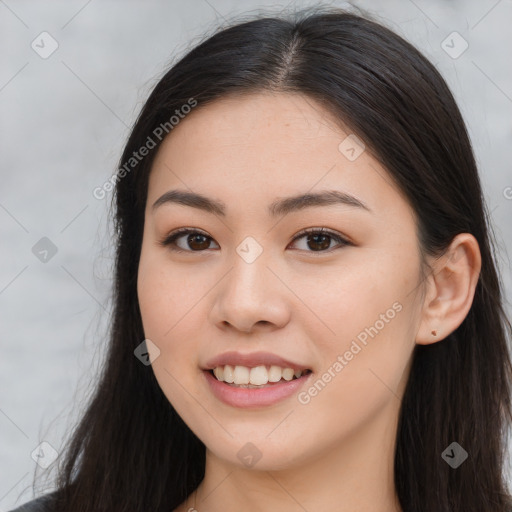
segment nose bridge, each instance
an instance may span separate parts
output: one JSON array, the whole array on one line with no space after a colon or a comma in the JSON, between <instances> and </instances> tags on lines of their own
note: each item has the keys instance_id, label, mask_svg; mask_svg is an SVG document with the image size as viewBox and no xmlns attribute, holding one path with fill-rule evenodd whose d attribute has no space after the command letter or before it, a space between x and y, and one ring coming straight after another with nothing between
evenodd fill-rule
<instances>
[{"instance_id":1,"label":"nose bridge","mask_svg":"<svg viewBox=\"0 0 512 512\"><path fill-rule=\"evenodd\" d=\"M270 272L267 267L272 265L269 260L270 250L263 247L263 241L258 241L254 236L246 236L235 249L231 259L232 269L231 276L229 277L230 287L235 289L237 295L241 295L250 299L261 300L266 298L259 296L262 290L268 289L269 285L268 280Z\"/></svg>"},{"instance_id":2,"label":"nose bridge","mask_svg":"<svg viewBox=\"0 0 512 512\"><path fill-rule=\"evenodd\" d=\"M215 309L217 313L216 320L222 322L227 322L241 330L248 331L258 322L280 325L284 323L287 316L287 310L282 293L279 290L280 282L267 267L272 268L271 251L265 249L254 237L248 236L235 248L229 260L229 265L231 269L225 277L224 283L218 290Z\"/></svg>"}]
</instances>

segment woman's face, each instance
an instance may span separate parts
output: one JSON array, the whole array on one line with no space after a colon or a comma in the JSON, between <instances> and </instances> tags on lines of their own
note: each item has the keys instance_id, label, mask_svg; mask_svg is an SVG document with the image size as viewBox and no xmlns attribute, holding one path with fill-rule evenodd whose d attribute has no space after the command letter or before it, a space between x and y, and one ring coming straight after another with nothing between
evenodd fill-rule
<instances>
[{"instance_id":1,"label":"woman's face","mask_svg":"<svg viewBox=\"0 0 512 512\"><path fill-rule=\"evenodd\" d=\"M394 437L396 419L421 316L420 256L413 211L383 168L348 133L341 130L323 108L309 98L294 94L258 94L221 100L193 111L176 125L159 150L150 175L142 249L138 277L138 297L153 370L164 394L185 422L218 460L268 470L290 467L342 448L373 429ZM183 234L167 245L160 243L182 227L200 233ZM170 190L206 198L172 200ZM300 234L306 228L314 233Z\"/></svg>"}]
</instances>

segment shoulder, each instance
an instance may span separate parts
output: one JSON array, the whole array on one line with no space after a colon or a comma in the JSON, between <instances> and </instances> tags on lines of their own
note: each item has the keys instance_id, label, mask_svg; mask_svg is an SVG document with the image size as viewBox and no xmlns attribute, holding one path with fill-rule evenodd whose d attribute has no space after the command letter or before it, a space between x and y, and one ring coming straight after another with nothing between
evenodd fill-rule
<instances>
[{"instance_id":1,"label":"shoulder","mask_svg":"<svg viewBox=\"0 0 512 512\"><path fill-rule=\"evenodd\" d=\"M53 512L53 504L55 497L55 493L49 493L51 494L46 494L38 498L28 502L15 509L9 512Z\"/></svg>"}]
</instances>

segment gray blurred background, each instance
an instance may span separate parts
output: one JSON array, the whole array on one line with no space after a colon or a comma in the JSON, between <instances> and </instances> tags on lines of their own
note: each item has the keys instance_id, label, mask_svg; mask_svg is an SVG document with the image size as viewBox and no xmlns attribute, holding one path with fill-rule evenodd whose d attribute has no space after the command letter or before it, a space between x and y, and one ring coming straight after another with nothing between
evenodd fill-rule
<instances>
[{"instance_id":1,"label":"gray blurred background","mask_svg":"<svg viewBox=\"0 0 512 512\"><path fill-rule=\"evenodd\" d=\"M52 476L56 463L46 469L82 410L104 352L104 333L109 321L112 260L111 235L107 220L110 195L100 201L91 192L109 178L115 170L129 130L146 97L168 66L192 45L240 13L278 12L285 7L298 9L318 2L279 2L220 0L158 1L28 1L0 0L0 42L2 65L0 69L0 242L0 512L6 511L33 497L33 475ZM512 45L512 4L510 0L433 1L415 0L355 1L416 46L438 67L453 91L467 123L480 168L485 194L498 241L500 263L508 299L512 294L509 254L512 243L512 74L510 52ZM347 6L342 2L323 2L327 5Z\"/></svg>"}]
</instances>

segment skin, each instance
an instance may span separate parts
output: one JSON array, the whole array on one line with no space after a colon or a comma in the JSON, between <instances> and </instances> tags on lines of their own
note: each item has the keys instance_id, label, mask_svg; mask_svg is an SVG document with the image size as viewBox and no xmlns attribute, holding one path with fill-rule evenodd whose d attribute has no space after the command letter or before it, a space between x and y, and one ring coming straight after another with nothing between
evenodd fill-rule
<instances>
[{"instance_id":1,"label":"skin","mask_svg":"<svg viewBox=\"0 0 512 512\"><path fill-rule=\"evenodd\" d=\"M285 512L308 510L378 512L400 511L393 481L393 458L400 401L409 372L411 355L416 343L426 344L439 342L462 323L470 308L481 265L477 241L468 233L457 235L445 256L428 260L432 268L423 277L414 211L386 172L366 150L352 162L337 148L350 132L340 128L331 115L311 99L301 95L260 93L223 99L193 111L173 129L160 148L150 174L141 257L138 276L138 293L145 334L160 350L151 349L153 371L166 397L207 449L205 476L197 491L176 509L214 512L279 510ZM209 358L229 350L245 352L267 351L301 363L314 371L307 388L350 348L352 341L397 302L402 308L307 405L299 402L296 395L272 406L247 411L221 403L210 391L201 369ZM364 202L372 212L344 205L313 207L274 219L267 215L267 206L277 198L329 189L347 192ZM226 218L183 205L165 204L152 210L153 202L170 189L194 191L226 203ZM178 242L181 254L157 243L174 230L184 227L196 228L210 236L203 252L193 251L184 235ZM307 242L307 236L292 241L303 228L327 228L350 240L353 245L341 246L332 238L327 250ZM249 265L235 250L248 235L261 245L263 253ZM248 441L260 451L262 458L249 468L236 455Z\"/></svg>"}]
</instances>

